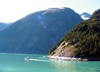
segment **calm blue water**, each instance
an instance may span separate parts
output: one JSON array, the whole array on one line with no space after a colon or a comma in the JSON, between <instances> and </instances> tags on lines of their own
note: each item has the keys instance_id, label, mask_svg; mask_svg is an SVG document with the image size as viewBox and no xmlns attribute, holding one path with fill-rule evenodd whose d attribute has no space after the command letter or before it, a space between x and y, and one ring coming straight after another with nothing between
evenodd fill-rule
<instances>
[{"instance_id":1,"label":"calm blue water","mask_svg":"<svg viewBox=\"0 0 100 72\"><path fill-rule=\"evenodd\" d=\"M64 61L54 60L50 60L43 56L45 56L45 55L29 54L0 54L0 72L100 72L100 61L89 61L85 62L77 61ZM25 60L23 59L27 56L28 56L33 59L30 60Z\"/></svg>"}]
</instances>

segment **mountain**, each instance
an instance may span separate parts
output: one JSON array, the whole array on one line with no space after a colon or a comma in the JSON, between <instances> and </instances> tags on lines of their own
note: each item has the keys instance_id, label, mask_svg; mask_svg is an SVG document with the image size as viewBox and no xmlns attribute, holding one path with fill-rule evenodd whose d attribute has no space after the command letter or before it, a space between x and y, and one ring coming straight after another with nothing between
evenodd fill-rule
<instances>
[{"instance_id":1,"label":"mountain","mask_svg":"<svg viewBox=\"0 0 100 72\"><path fill-rule=\"evenodd\" d=\"M80 22L69 31L64 37L60 40L49 50L48 55L51 55L62 56L62 55L66 57L74 57L89 58L100 58L100 9L99 9L97 10L96 10L90 18L90 19L83 21Z\"/></svg>"},{"instance_id":2,"label":"mountain","mask_svg":"<svg viewBox=\"0 0 100 72\"><path fill-rule=\"evenodd\" d=\"M9 24L3 23L0 22L0 31L4 29L9 26Z\"/></svg>"},{"instance_id":3,"label":"mountain","mask_svg":"<svg viewBox=\"0 0 100 72\"><path fill-rule=\"evenodd\" d=\"M90 18L91 16L92 15L86 12L84 12L80 15L82 18L82 19L86 20Z\"/></svg>"},{"instance_id":4,"label":"mountain","mask_svg":"<svg viewBox=\"0 0 100 72\"><path fill-rule=\"evenodd\" d=\"M0 32L0 52L5 53L22 53L39 54L47 54L48 51L53 44L54 44L61 38L70 30L71 30L73 26L74 26L79 22L83 20L80 16L79 14L75 13L72 9L68 8L52 8L45 10L36 12L28 15L21 19L15 22L8 27L4 30Z\"/></svg>"}]
</instances>

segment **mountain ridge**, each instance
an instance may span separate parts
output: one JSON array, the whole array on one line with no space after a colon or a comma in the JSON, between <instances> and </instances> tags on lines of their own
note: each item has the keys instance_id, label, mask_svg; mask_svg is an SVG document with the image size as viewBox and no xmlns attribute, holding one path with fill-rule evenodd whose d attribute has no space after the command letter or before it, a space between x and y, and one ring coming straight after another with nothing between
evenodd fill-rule
<instances>
[{"instance_id":1,"label":"mountain ridge","mask_svg":"<svg viewBox=\"0 0 100 72\"><path fill-rule=\"evenodd\" d=\"M4 30L0 32L0 52L9 53L22 53L39 54L47 54L47 52L52 45L54 44L74 26L79 22L83 20L82 19L79 14L76 13L72 10L68 8L65 9L60 11L54 12L50 12L43 14L45 11L40 11L33 13L30 14L19 20L15 22ZM58 33L61 32L60 34Z\"/></svg>"}]
</instances>

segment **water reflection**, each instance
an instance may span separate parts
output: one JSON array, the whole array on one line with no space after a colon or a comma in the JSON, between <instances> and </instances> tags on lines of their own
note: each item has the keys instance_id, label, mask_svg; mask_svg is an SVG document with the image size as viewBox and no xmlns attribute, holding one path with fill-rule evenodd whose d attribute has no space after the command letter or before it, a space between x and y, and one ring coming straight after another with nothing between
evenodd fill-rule
<instances>
[{"instance_id":1,"label":"water reflection","mask_svg":"<svg viewBox=\"0 0 100 72\"><path fill-rule=\"evenodd\" d=\"M75 71L76 67L75 69L76 63L75 62L67 61L55 60L49 60L49 65L55 67L56 69L66 71L71 72L73 69L73 72L77 72Z\"/></svg>"},{"instance_id":2,"label":"water reflection","mask_svg":"<svg viewBox=\"0 0 100 72\"><path fill-rule=\"evenodd\" d=\"M51 66L55 68L56 69L61 70L59 71L63 70L63 72L96 72L100 71L100 70L98 70L100 66L100 65L96 66L97 65L96 62L92 62L92 63L88 61L89 62L75 61L68 61L54 60L49 60L48 64L49 62L49 66ZM100 63L100 62L99 61L99 63ZM96 70L98 71L95 71Z\"/></svg>"}]
</instances>

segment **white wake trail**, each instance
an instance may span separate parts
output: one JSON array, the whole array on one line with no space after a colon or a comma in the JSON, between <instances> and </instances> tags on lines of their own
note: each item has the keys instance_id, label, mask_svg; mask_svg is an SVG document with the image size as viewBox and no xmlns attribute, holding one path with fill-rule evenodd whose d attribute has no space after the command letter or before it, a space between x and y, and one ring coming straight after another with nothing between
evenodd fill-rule
<instances>
[{"instance_id":1,"label":"white wake trail","mask_svg":"<svg viewBox=\"0 0 100 72\"><path fill-rule=\"evenodd\" d=\"M26 60L37 61L45 61L46 62L48 60L44 60L34 59L31 58Z\"/></svg>"}]
</instances>

